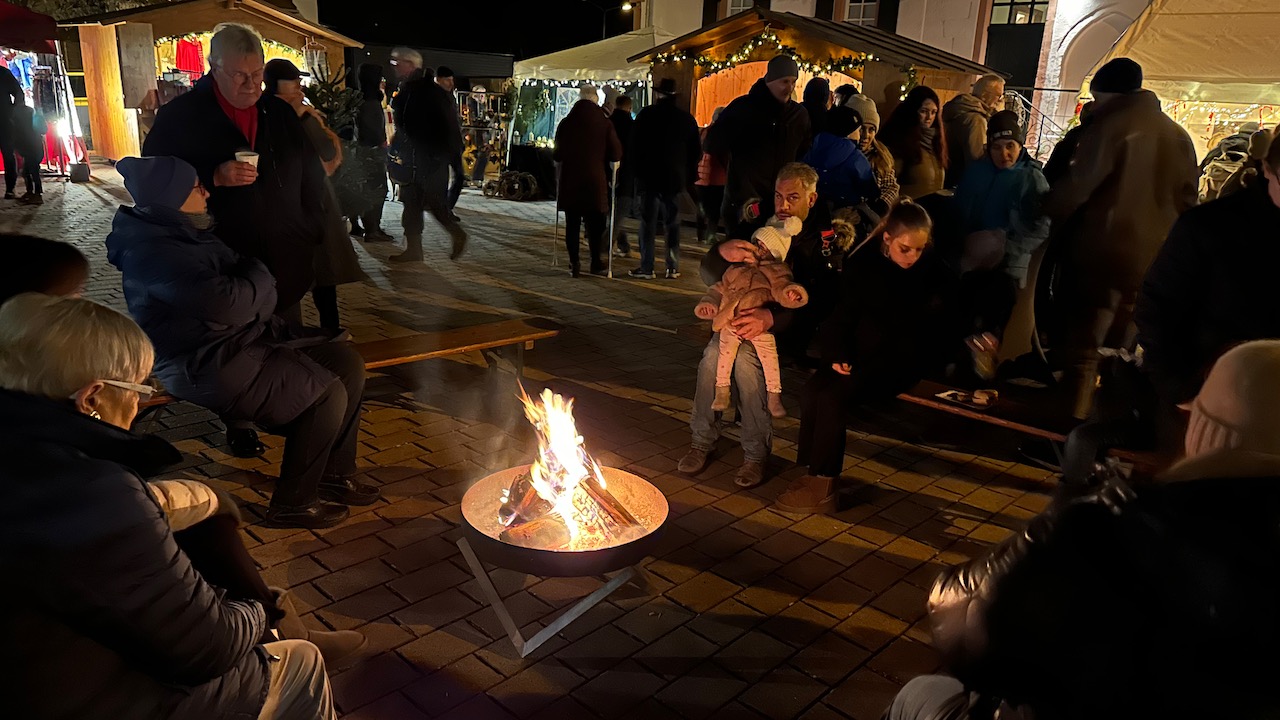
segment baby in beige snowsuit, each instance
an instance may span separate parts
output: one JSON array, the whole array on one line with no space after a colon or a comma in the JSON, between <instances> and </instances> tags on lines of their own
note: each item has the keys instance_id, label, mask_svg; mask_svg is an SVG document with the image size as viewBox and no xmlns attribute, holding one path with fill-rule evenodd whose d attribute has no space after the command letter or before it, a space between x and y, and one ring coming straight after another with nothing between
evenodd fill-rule
<instances>
[{"instance_id":1,"label":"baby in beige snowsuit","mask_svg":"<svg viewBox=\"0 0 1280 720\"><path fill-rule=\"evenodd\" d=\"M793 237L800 231L802 224L799 218L791 217L784 222L775 219L752 235L757 248L757 262L733 264L724 274L721 280L711 287L695 308L695 315L700 318L713 320L713 330L719 333L719 350L714 399L710 408L717 411L728 410L733 365L742 340L728 327L738 311L758 308L772 301L792 310L806 304L808 297L806 290L794 281L790 267L784 262ZM775 417L785 417L786 413L781 400L781 377L775 337L770 333L764 333L750 340L763 369L770 413Z\"/></svg>"}]
</instances>

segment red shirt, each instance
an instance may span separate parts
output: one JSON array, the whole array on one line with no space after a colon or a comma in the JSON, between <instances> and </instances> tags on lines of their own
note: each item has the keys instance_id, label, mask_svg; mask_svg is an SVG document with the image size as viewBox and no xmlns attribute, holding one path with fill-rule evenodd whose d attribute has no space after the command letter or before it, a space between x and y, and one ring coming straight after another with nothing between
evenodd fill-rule
<instances>
[{"instance_id":1,"label":"red shirt","mask_svg":"<svg viewBox=\"0 0 1280 720\"><path fill-rule=\"evenodd\" d=\"M258 110L256 105L244 109L236 108L223 96L215 80L214 85L215 93L218 103L224 112L248 141L250 148L255 147L256 135L258 124Z\"/></svg>"}]
</instances>

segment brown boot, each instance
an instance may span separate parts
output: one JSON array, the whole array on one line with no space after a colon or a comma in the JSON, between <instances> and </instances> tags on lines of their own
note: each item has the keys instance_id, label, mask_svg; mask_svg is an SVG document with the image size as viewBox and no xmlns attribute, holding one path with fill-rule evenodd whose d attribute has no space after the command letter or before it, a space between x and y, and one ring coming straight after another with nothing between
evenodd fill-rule
<instances>
[{"instance_id":1,"label":"brown boot","mask_svg":"<svg viewBox=\"0 0 1280 720\"><path fill-rule=\"evenodd\" d=\"M787 411L782 402L782 398L781 393L768 392L767 395L767 404L771 415L775 418L783 418L787 416Z\"/></svg>"},{"instance_id":2,"label":"brown boot","mask_svg":"<svg viewBox=\"0 0 1280 720\"><path fill-rule=\"evenodd\" d=\"M327 632L310 630L302 621L287 592L279 588L271 588L276 595L278 607L286 613L275 629L282 639L299 639L309 641L318 648L328 668L335 669L355 658L368 644L367 638L356 631L339 631Z\"/></svg>"},{"instance_id":3,"label":"brown boot","mask_svg":"<svg viewBox=\"0 0 1280 720\"><path fill-rule=\"evenodd\" d=\"M835 478L806 475L793 481L775 502L774 508L782 512L800 514L833 513L836 509Z\"/></svg>"},{"instance_id":4,"label":"brown boot","mask_svg":"<svg viewBox=\"0 0 1280 720\"><path fill-rule=\"evenodd\" d=\"M714 398L711 404L712 411L722 412L728 410L730 406L730 386L716 386Z\"/></svg>"},{"instance_id":5,"label":"brown boot","mask_svg":"<svg viewBox=\"0 0 1280 720\"><path fill-rule=\"evenodd\" d=\"M706 467L708 463L710 451L709 450L696 447L691 447L684 457L682 457L678 464L677 469L680 473L688 475L695 475L703 471Z\"/></svg>"}]
</instances>

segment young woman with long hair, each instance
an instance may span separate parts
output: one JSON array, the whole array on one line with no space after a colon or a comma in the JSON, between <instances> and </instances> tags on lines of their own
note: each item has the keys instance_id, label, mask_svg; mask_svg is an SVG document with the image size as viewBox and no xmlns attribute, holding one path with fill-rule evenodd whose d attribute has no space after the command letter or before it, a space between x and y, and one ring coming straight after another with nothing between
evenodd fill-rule
<instances>
[{"instance_id":1,"label":"young woman with long hair","mask_svg":"<svg viewBox=\"0 0 1280 720\"><path fill-rule=\"evenodd\" d=\"M896 175L903 195L915 199L937 192L943 188L948 159L947 143L940 113L941 102L936 92L927 86L916 86L894 111L880 133L881 139L891 152L895 161Z\"/></svg>"}]
</instances>

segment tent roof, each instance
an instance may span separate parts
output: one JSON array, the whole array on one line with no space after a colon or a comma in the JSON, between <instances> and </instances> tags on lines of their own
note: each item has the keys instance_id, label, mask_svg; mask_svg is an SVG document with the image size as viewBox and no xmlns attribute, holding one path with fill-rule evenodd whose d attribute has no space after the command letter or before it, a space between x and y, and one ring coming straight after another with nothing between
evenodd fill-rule
<instances>
[{"instance_id":1,"label":"tent roof","mask_svg":"<svg viewBox=\"0 0 1280 720\"><path fill-rule=\"evenodd\" d=\"M1280 54L1274 52L1275 38L1280 37L1280 2L1251 0L1153 0L1096 66L1094 72L1112 58L1129 57L1143 66L1144 86L1164 98L1218 102L1280 104Z\"/></svg>"},{"instance_id":2,"label":"tent roof","mask_svg":"<svg viewBox=\"0 0 1280 720\"><path fill-rule=\"evenodd\" d=\"M678 51L695 53L733 41L746 39L768 28L789 28L832 45L871 55L891 63L980 75L1000 73L979 63L879 28L802 16L793 13L768 10L757 6L668 42L660 42L629 59L633 61L652 61L657 54Z\"/></svg>"},{"instance_id":3,"label":"tent roof","mask_svg":"<svg viewBox=\"0 0 1280 720\"><path fill-rule=\"evenodd\" d=\"M514 76L516 80L586 80L604 82L612 80L642 81L648 78L649 68L647 64L632 63L628 57L670 40L674 36L658 28L648 27L588 44L520 61L515 63Z\"/></svg>"},{"instance_id":4,"label":"tent roof","mask_svg":"<svg viewBox=\"0 0 1280 720\"><path fill-rule=\"evenodd\" d=\"M55 43L57 26L53 18L0 0L0 46L29 52L56 53Z\"/></svg>"},{"instance_id":5,"label":"tent roof","mask_svg":"<svg viewBox=\"0 0 1280 720\"><path fill-rule=\"evenodd\" d=\"M348 47L363 47L362 43L306 19L296 12L286 11L266 0L236 0L230 3L219 0L178 0L123 10L68 19L57 23L64 26L87 25L109 25L127 22L148 22L148 16L160 13L169 13L175 9L178 14L190 9L182 7L197 4L219 5L226 8L229 13L237 10L244 11L299 34L333 42Z\"/></svg>"}]
</instances>

